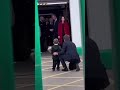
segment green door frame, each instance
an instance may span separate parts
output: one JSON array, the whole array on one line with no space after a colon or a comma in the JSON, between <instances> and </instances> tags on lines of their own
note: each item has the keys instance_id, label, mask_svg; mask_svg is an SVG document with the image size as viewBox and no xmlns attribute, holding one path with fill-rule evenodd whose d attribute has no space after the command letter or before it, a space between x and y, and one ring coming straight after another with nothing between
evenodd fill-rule
<instances>
[{"instance_id":1,"label":"green door frame","mask_svg":"<svg viewBox=\"0 0 120 90\"><path fill-rule=\"evenodd\" d=\"M13 65L14 67L13 58L13 54L12 39L12 29L11 14L11 0L0 0L0 43L1 41L0 46L0 90L15 90L15 84L14 80L15 80L14 76L14 72Z\"/></svg>"},{"instance_id":2,"label":"green door frame","mask_svg":"<svg viewBox=\"0 0 120 90\"><path fill-rule=\"evenodd\" d=\"M38 0L35 0L35 90L43 90L42 77L42 65L41 61L42 61L41 56L40 49L41 51L40 44L40 34L39 21L38 8L38 4L37 6Z\"/></svg>"},{"instance_id":3,"label":"green door frame","mask_svg":"<svg viewBox=\"0 0 120 90\"><path fill-rule=\"evenodd\" d=\"M81 31L82 35L82 52L83 62L83 66L84 78L85 81L85 0L80 0L80 4L81 8L80 6L81 10L80 8L81 12L81 19L82 29L82 33Z\"/></svg>"},{"instance_id":4,"label":"green door frame","mask_svg":"<svg viewBox=\"0 0 120 90\"><path fill-rule=\"evenodd\" d=\"M113 16L114 20L112 24L113 26L112 33L113 41L112 39L113 43L113 52L112 50L113 54L113 68L115 76L115 83L116 87L115 90L120 90L120 68L119 70L120 66L119 68L120 64L120 0L112 0L113 10L113 14L114 18Z\"/></svg>"}]
</instances>

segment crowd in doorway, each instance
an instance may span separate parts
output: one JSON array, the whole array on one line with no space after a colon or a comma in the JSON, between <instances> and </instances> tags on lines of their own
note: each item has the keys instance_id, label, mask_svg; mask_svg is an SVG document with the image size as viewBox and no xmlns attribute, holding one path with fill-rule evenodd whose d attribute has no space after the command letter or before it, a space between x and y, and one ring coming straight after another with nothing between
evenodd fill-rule
<instances>
[{"instance_id":1,"label":"crowd in doorway","mask_svg":"<svg viewBox=\"0 0 120 90\"><path fill-rule=\"evenodd\" d=\"M66 20L64 16L63 15L59 21L55 14L52 14L50 18L46 18L42 16L40 16L40 23L39 21L40 27L40 34L41 48L41 52L43 52L47 51L48 46L52 46L53 45L53 41L56 37L57 39L58 37L61 47L63 42L63 37L65 34L70 35L70 25L68 21Z\"/></svg>"},{"instance_id":2,"label":"crowd in doorway","mask_svg":"<svg viewBox=\"0 0 120 90\"><path fill-rule=\"evenodd\" d=\"M50 16L52 17L48 19L48 18L45 19L42 15L40 18L40 32L41 30L40 35L41 47L41 51L43 52L47 51L48 47L48 46L52 46L51 52L53 60L53 70L54 72L57 65L57 69L59 72L60 68L60 61L63 67L62 71L68 71L68 68L65 62L66 61L70 62L69 65L69 69L71 70L76 69L76 71L79 71L80 70L79 66L80 60L79 53L78 55L77 50L75 45L72 41L71 43L70 36L71 38L70 33L70 25L67 20L66 20L64 16L61 17L59 21L55 14L54 16L54 14Z\"/></svg>"}]
</instances>

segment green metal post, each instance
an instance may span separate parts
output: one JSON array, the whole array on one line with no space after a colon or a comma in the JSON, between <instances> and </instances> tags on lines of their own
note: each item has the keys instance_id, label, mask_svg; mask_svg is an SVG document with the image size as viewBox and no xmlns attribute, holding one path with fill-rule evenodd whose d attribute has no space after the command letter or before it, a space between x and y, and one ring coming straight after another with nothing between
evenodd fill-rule
<instances>
[{"instance_id":1,"label":"green metal post","mask_svg":"<svg viewBox=\"0 0 120 90\"><path fill-rule=\"evenodd\" d=\"M113 10L114 22L113 23L114 27L112 32L113 38L113 56L114 54L113 59L113 66L115 74L115 82L116 80L115 84L116 86L116 90L120 90L120 66L119 68L120 64L120 0L113 0L112 4L113 2Z\"/></svg>"},{"instance_id":2,"label":"green metal post","mask_svg":"<svg viewBox=\"0 0 120 90\"><path fill-rule=\"evenodd\" d=\"M13 53L12 48L13 50L12 43L12 32L11 34L12 30L11 29L12 27L11 22L12 24L11 19L11 1L9 0L0 0L0 90L15 90L14 76L13 63Z\"/></svg>"},{"instance_id":3,"label":"green metal post","mask_svg":"<svg viewBox=\"0 0 120 90\"><path fill-rule=\"evenodd\" d=\"M80 0L80 4L81 8L80 6L81 16L81 20L82 32L81 31L82 35L82 50L83 60L83 64L84 78L85 81L85 0Z\"/></svg>"},{"instance_id":4,"label":"green metal post","mask_svg":"<svg viewBox=\"0 0 120 90\"><path fill-rule=\"evenodd\" d=\"M35 90L43 90L42 79L42 69L41 60L40 47L40 34L39 21L38 7L37 2L38 4L38 0L35 0Z\"/></svg>"}]
</instances>

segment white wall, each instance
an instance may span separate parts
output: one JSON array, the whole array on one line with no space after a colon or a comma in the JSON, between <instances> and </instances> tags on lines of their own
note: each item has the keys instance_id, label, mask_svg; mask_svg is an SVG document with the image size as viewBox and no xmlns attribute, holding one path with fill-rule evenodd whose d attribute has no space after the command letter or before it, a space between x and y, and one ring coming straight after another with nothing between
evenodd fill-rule
<instances>
[{"instance_id":1,"label":"white wall","mask_svg":"<svg viewBox=\"0 0 120 90\"><path fill-rule=\"evenodd\" d=\"M113 48L111 46L111 29L110 14L110 9L109 4L110 6L110 0L87 0L88 17L88 22L89 34L92 39L95 40L98 45L100 49L101 50L105 49L109 49Z\"/></svg>"},{"instance_id":2,"label":"white wall","mask_svg":"<svg viewBox=\"0 0 120 90\"><path fill-rule=\"evenodd\" d=\"M80 6L78 5L80 5L79 1L81 0L69 0L70 4L70 11L71 25L72 39L72 40L76 45L77 47L81 47L82 46L82 42L81 39L82 41L81 36L81 17Z\"/></svg>"}]
</instances>

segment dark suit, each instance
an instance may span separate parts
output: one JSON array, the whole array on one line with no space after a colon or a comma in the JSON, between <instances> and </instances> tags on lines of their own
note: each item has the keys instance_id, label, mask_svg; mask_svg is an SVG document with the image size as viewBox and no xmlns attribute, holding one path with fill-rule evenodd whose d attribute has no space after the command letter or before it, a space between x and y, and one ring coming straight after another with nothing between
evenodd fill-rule
<instances>
[{"instance_id":1,"label":"dark suit","mask_svg":"<svg viewBox=\"0 0 120 90\"><path fill-rule=\"evenodd\" d=\"M42 52L46 51L45 48L45 43L46 33L45 22L40 21L40 30L41 34L40 32L41 38L40 36L41 46L41 50Z\"/></svg>"},{"instance_id":2,"label":"dark suit","mask_svg":"<svg viewBox=\"0 0 120 90\"><path fill-rule=\"evenodd\" d=\"M46 29L45 25L46 27L45 22L41 21L40 21L39 25L40 23L40 28L41 36L45 36L46 30L44 29Z\"/></svg>"},{"instance_id":3,"label":"dark suit","mask_svg":"<svg viewBox=\"0 0 120 90\"><path fill-rule=\"evenodd\" d=\"M58 22L59 24L58 20L56 21L54 21L53 26L54 31L53 32L53 38L58 38Z\"/></svg>"},{"instance_id":4,"label":"dark suit","mask_svg":"<svg viewBox=\"0 0 120 90\"><path fill-rule=\"evenodd\" d=\"M77 52L76 46L73 42L69 41L65 41L63 44L62 49L58 54L60 55L60 59L62 64L65 69L66 67L65 61L72 62L73 62L77 63L75 64L80 63L80 58Z\"/></svg>"},{"instance_id":5,"label":"dark suit","mask_svg":"<svg viewBox=\"0 0 120 90\"><path fill-rule=\"evenodd\" d=\"M107 87L109 85L109 81L104 66L101 61L100 59L100 55L98 47L94 41L89 38L86 38L85 43L85 86L86 84L85 90L100 90Z\"/></svg>"},{"instance_id":6,"label":"dark suit","mask_svg":"<svg viewBox=\"0 0 120 90\"><path fill-rule=\"evenodd\" d=\"M50 24L49 25L49 37L50 35L49 40L49 45L52 46L53 44L53 33L54 35L53 31L50 31L50 29L53 29L53 23L52 23Z\"/></svg>"}]
</instances>

